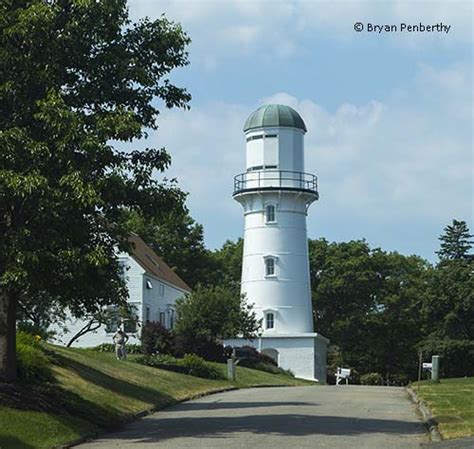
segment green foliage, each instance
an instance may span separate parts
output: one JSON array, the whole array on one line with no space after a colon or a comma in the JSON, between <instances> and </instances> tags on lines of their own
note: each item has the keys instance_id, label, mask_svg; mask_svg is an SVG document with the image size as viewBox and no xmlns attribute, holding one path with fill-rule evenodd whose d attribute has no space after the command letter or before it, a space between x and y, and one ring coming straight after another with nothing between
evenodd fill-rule
<instances>
[{"instance_id":1,"label":"green foliage","mask_svg":"<svg viewBox=\"0 0 474 449\"><path fill-rule=\"evenodd\" d=\"M392 386L404 386L408 385L409 381L409 379L407 375L403 373L399 373L401 374L392 374L390 375L388 380L388 384Z\"/></svg>"},{"instance_id":2,"label":"green foliage","mask_svg":"<svg viewBox=\"0 0 474 449\"><path fill-rule=\"evenodd\" d=\"M421 310L423 321L423 328L425 336L432 336L436 338L445 338L455 340L474 340L474 258L465 260L442 260L431 273L426 289L427 294L424 299Z\"/></svg>"},{"instance_id":3,"label":"green foliage","mask_svg":"<svg viewBox=\"0 0 474 449\"><path fill-rule=\"evenodd\" d=\"M440 250L436 252L441 260L457 260L469 258L469 253L474 243L472 239L474 236L470 232L466 222L453 219L452 224L444 228L444 234L438 238L441 242L441 246Z\"/></svg>"},{"instance_id":4,"label":"green foliage","mask_svg":"<svg viewBox=\"0 0 474 449\"><path fill-rule=\"evenodd\" d=\"M311 277L317 331L329 337L332 343L338 347L336 359L327 358L334 372L337 366L349 367L361 373L374 372L382 373L388 378L391 373L404 372L412 376L416 376L416 353L415 344L421 338L420 319L420 305L426 290L424 282L431 268L426 262L415 256L403 256L397 253L387 253L378 249L371 249L365 241L356 241L345 243L329 243L325 239L309 242Z\"/></svg>"},{"instance_id":5,"label":"green foliage","mask_svg":"<svg viewBox=\"0 0 474 449\"><path fill-rule=\"evenodd\" d=\"M18 374L20 381L30 384L39 384L53 381L53 377L51 369L51 362L48 356L41 349L39 336L35 336L24 332L18 332L17 337L17 346L16 346L18 361Z\"/></svg>"},{"instance_id":6,"label":"green foliage","mask_svg":"<svg viewBox=\"0 0 474 449\"><path fill-rule=\"evenodd\" d=\"M257 319L251 305L247 303L246 298L228 289L221 287L203 287L199 285L190 294L176 302L176 310L177 314L176 331L179 334L192 336L198 339L204 339L213 341L217 339L223 339L242 335L246 338L253 338L259 326Z\"/></svg>"},{"instance_id":7,"label":"green foliage","mask_svg":"<svg viewBox=\"0 0 474 449\"><path fill-rule=\"evenodd\" d=\"M104 343L99 345L92 348L90 349L97 352L110 353L115 353L115 345L111 343ZM126 344L126 353L129 354L140 354L142 353L142 349L141 345L137 344Z\"/></svg>"},{"instance_id":8,"label":"green foliage","mask_svg":"<svg viewBox=\"0 0 474 449\"><path fill-rule=\"evenodd\" d=\"M235 242L227 240L220 249L213 251L211 255L214 265L213 269L205 283L209 285L217 285L224 286L230 290L239 291L241 279L243 250L244 240L240 238Z\"/></svg>"},{"instance_id":9,"label":"green foliage","mask_svg":"<svg viewBox=\"0 0 474 449\"><path fill-rule=\"evenodd\" d=\"M451 377L474 376L474 340L455 340L443 338L430 337L421 342L419 347L422 351L423 356L423 360L431 361L433 355L440 355L440 378Z\"/></svg>"},{"instance_id":10,"label":"green foliage","mask_svg":"<svg viewBox=\"0 0 474 449\"><path fill-rule=\"evenodd\" d=\"M133 142L146 136L146 129L156 129L160 106L187 108L190 97L186 90L170 83L169 72L188 63L186 48L190 40L179 25L162 16L157 20L144 19L136 23L129 22L126 0L75 0L70 2L34 0L26 3L8 0L0 4L0 102L2 109L0 116L0 276L0 311L16 310L7 304L21 302L26 310L32 304L43 301L45 306L67 307L75 317L95 314L108 304L124 304L127 297L117 258L117 248L128 249L127 229L120 221L124 208L138 211L145 216L155 216L157 210L181 210L185 196L174 183L159 180L155 172L162 172L170 165L170 157L164 149L140 148L134 142L126 151L114 148L113 141ZM9 365L0 357L0 379L7 375L7 368L13 364L11 344L0 350L9 353ZM9 324L10 334L0 342L13 342L13 326ZM15 317L0 316L0 322L14 322ZM0 326L2 335L8 326Z\"/></svg>"},{"instance_id":11,"label":"green foliage","mask_svg":"<svg viewBox=\"0 0 474 449\"><path fill-rule=\"evenodd\" d=\"M186 354L183 358L179 359L169 355L164 354L162 355L146 355L138 357L132 360L137 363L158 368L182 373L208 379L226 379L222 371L202 358L194 354Z\"/></svg>"},{"instance_id":12,"label":"green foliage","mask_svg":"<svg viewBox=\"0 0 474 449\"><path fill-rule=\"evenodd\" d=\"M204 245L203 227L194 220L185 209L167 211L157 210L156 215L147 219L136 210L127 210L124 215L125 226L142 237L144 241L148 244L161 256L165 259L167 263L190 287L194 287L198 282L205 283L214 272L215 263L210 253Z\"/></svg>"},{"instance_id":13,"label":"green foliage","mask_svg":"<svg viewBox=\"0 0 474 449\"><path fill-rule=\"evenodd\" d=\"M17 329L28 334L40 336L42 340L47 340L52 337L52 332L48 332L45 328L41 326L39 327L28 321L19 321L18 324Z\"/></svg>"},{"instance_id":14,"label":"green foliage","mask_svg":"<svg viewBox=\"0 0 474 449\"><path fill-rule=\"evenodd\" d=\"M183 359L179 360L179 365L186 368L188 370L188 374L199 377L210 379L224 379L225 377L221 370L207 362L202 358L194 354L186 354Z\"/></svg>"},{"instance_id":15,"label":"green foliage","mask_svg":"<svg viewBox=\"0 0 474 449\"><path fill-rule=\"evenodd\" d=\"M363 385L382 385L383 379L381 375L382 374L377 373L373 372L375 373L370 373L364 374L360 376L360 383Z\"/></svg>"},{"instance_id":16,"label":"green foliage","mask_svg":"<svg viewBox=\"0 0 474 449\"><path fill-rule=\"evenodd\" d=\"M173 336L171 331L167 329L161 324L157 322L150 322L143 325L141 337L142 351L145 355L160 354L167 354L172 351L173 341Z\"/></svg>"}]
</instances>

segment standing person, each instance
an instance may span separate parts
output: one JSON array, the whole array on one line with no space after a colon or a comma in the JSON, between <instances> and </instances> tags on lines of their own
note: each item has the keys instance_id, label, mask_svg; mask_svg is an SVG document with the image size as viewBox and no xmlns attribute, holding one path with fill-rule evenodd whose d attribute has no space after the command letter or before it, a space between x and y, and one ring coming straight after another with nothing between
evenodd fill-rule
<instances>
[{"instance_id":1,"label":"standing person","mask_svg":"<svg viewBox=\"0 0 474 449\"><path fill-rule=\"evenodd\" d=\"M126 344L129 339L128 335L120 328L118 328L116 333L114 334L113 339L115 346L115 350L117 359L119 360L124 359L122 360L126 359Z\"/></svg>"}]
</instances>

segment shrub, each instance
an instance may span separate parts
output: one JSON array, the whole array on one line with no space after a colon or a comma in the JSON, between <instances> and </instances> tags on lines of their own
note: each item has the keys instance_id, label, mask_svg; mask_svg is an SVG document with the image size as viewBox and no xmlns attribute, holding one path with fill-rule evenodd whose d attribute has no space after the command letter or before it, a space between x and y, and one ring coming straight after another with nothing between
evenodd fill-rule
<instances>
[{"instance_id":1,"label":"shrub","mask_svg":"<svg viewBox=\"0 0 474 449\"><path fill-rule=\"evenodd\" d=\"M223 379L224 376L221 370L207 362L202 358L197 355L193 354L186 354L183 359L179 360L179 365L184 367L188 369L188 374L199 377L209 379Z\"/></svg>"},{"instance_id":2,"label":"shrub","mask_svg":"<svg viewBox=\"0 0 474 449\"><path fill-rule=\"evenodd\" d=\"M231 354L227 352L223 345L212 340L205 338L193 336L187 336L179 334L175 334L172 345L171 354L182 359L186 353L192 353L198 355L208 361L220 362L224 362L229 358Z\"/></svg>"},{"instance_id":3,"label":"shrub","mask_svg":"<svg viewBox=\"0 0 474 449\"><path fill-rule=\"evenodd\" d=\"M39 383L50 382L54 380L51 369L51 363L49 358L42 350L40 343L41 339L36 336L22 332L18 332L16 345L18 369L18 376L20 381L30 383Z\"/></svg>"},{"instance_id":4,"label":"shrub","mask_svg":"<svg viewBox=\"0 0 474 449\"><path fill-rule=\"evenodd\" d=\"M141 364L158 368L204 378L209 379L225 379L223 372L219 369L195 354L186 354L182 360L169 355L145 355L137 357L132 361Z\"/></svg>"},{"instance_id":5,"label":"shrub","mask_svg":"<svg viewBox=\"0 0 474 449\"><path fill-rule=\"evenodd\" d=\"M145 365L157 367L161 367L163 365L178 365L179 359L167 354L161 354L159 355L143 355L135 358L133 361Z\"/></svg>"},{"instance_id":6,"label":"shrub","mask_svg":"<svg viewBox=\"0 0 474 449\"><path fill-rule=\"evenodd\" d=\"M143 353L148 355L155 354L161 354L163 353L168 354L171 352L173 344L173 336L170 330L166 329L163 325L158 322L148 322L143 326L141 335L142 351Z\"/></svg>"},{"instance_id":7,"label":"shrub","mask_svg":"<svg viewBox=\"0 0 474 449\"><path fill-rule=\"evenodd\" d=\"M368 374L361 375L360 378L360 383L363 385L382 385L382 381L383 381L381 374L377 373L366 373Z\"/></svg>"},{"instance_id":8,"label":"shrub","mask_svg":"<svg viewBox=\"0 0 474 449\"><path fill-rule=\"evenodd\" d=\"M91 348L91 350L98 352L113 353L115 352L115 345L111 343L103 343L99 345ZM126 350L127 354L140 354L142 353L142 349L141 345L137 344L127 344L126 346Z\"/></svg>"},{"instance_id":9,"label":"shrub","mask_svg":"<svg viewBox=\"0 0 474 449\"><path fill-rule=\"evenodd\" d=\"M390 375L388 379L389 385L396 386L404 386L408 384L409 382L408 376L405 374L401 373L399 374L394 374Z\"/></svg>"}]
</instances>

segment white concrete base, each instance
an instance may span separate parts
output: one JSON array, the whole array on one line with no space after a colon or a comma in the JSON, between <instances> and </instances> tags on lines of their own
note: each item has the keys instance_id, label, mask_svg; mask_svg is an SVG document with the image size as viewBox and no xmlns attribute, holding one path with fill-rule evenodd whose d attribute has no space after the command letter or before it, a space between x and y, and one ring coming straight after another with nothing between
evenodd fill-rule
<instances>
[{"instance_id":1,"label":"white concrete base","mask_svg":"<svg viewBox=\"0 0 474 449\"><path fill-rule=\"evenodd\" d=\"M252 340L238 339L240 338L225 340L224 345L235 347L250 346L271 357L276 361L279 367L292 371L295 377L304 379L317 381L322 384L326 384L326 359L327 347L329 340L323 336L317 333L302 333L298 334L282 334L271 336L266 335Z\"/></svg>"}]
</instances>

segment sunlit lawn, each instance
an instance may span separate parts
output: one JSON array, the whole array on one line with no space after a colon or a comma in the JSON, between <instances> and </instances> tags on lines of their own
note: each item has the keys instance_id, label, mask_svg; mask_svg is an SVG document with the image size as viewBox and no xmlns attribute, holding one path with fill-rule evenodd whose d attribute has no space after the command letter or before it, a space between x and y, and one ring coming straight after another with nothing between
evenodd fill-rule
<instances>
[{"instance_id":1,"label":"sunlit lawn","mask_svg":"<svg viewBox=\"0 0 474 449\"><path fill-rule=\"evenodd\" d=\"M237 388L266 385L305 385L309 383L284 375L275 375L242 367L237 367L237 382L231 382L224 380L209 380L141 365L128 361L117 361L112 354L94 352L90 350L68 349L51 346L55 358L54 373L58 384L45 390L33 391L25 386L19 393L31 407L23 405L21 398L15 407L4 406L0 397L0 449L19 449L50 448L74 440L85 434L89 434L116 427L129 420L136 414L145 410L158 409L185 399L201 394L233 387ZM224 371L227 367L221 363L217 365ZM36 405L45 402L44 406Z\"/></svg>"},{"instance_id":2,"label":"sunlit lawn","mask_svg":"<svg viewBox=\"0 0 474 449\"><path fill-rule=\"evenodd\" d=\"M412 386L419 396L429 405L432 412L434 420L438 423L438 429L444 439L457 438L474 435L474 377L467 378L444 379L439 383L434 383L427 381L421 382L419 391L416 383Z\"/></svg>"}]
</instances>

